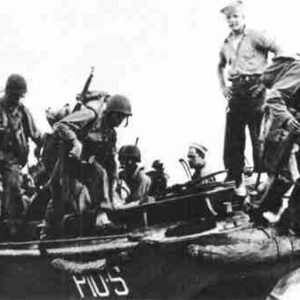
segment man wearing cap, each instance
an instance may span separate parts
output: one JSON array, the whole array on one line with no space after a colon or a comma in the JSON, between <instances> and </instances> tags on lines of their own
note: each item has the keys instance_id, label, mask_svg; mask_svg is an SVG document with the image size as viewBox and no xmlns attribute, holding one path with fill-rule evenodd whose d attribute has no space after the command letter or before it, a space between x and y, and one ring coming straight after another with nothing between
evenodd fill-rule
<instances>
[{"instance_id":1,"label":"man wearing cap","mask_svg":"<svg viewBox=\"0 0 300 300\"><path fill-rule=\"evenodd\" d=\"M23 208L21 202L21 169L27 164L29 149L29 137L37 146L35 153L37 156L42 146L42 136L36 125L30 112L26 106L20 101L25 95L27 91L27 85L25 79L20 74L13 74L8 77L6 84L4 97L0 99L0 172L3 179L4 195L4 212L7 216L9 232L11 238L17 237L20 232L22 221L22 212Z\"/></svg>"},{"instance_id":2,"label":"man wearing cap","mask_svg":"<svg viewBox=\"0 0 300 300\"><path fill-rule=\"evenodd\" d=\"M232 1L220 11L225 15L230 31L221 48L218 66L218 76L222 92L228 103L228 111L226 117L226 126L224 148L224 162L225 168L229 170L228 176L236 182L236 193L242 196L246 191L243 183L243 179L245 140L245 129L248 125L252 146L252 152L255 172L262 168L259 163L259 153L260 145L258 139L264 106L265 91L264 87L260 83L260 76L266 67L268 60L268 55L270 52L276 55L281 51L275 41L259 31L250 29L246 27L242 1ZM228 70L228 77L224 74Z\"/></svg>"},{"instance_id":3,"label":"man wearing cap","mask_svg":"<svg viewBox=\"0 0 300 300\"><path fill-rule=\"evenodd\" d=\"M208 167L205 158L208 151L206 147L200 144L196 143L192 143L189 147L187 156L189 165L191 169L194 169L194 172L192 176L192 180L195 180L200 179L210 174L211 174L211 172ZM208 177L207 179L202 182L203 184L207 183L211 183L215 181L215 177Z\"/></svg>"}]
</instances>

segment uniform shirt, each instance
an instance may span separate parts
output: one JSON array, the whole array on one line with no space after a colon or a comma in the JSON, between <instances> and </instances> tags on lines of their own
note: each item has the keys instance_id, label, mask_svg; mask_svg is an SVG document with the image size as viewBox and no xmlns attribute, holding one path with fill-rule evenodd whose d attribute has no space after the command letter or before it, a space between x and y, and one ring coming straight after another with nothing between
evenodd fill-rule
<instances>
[{"instance_id":1,"label":"uniform shirt","mask_svg":"<svg viewBox=\"0 0 300 300\"><path fill-rule=\"evenodd\" d=\"M273 52L271 53L277 54L280 50L279 46L275 42L274 40L269 38L261 32L256 30L249 29L245 29L239 42L235 49L234 45L236 37L231 32L225 40L220 52L221 64L224 66L228 65L230 68L229 73L230 77L242 74L245 75L261 74L264 70L267 64L268 52Z\"/></svg>"},{"instance_id":2,"label":"uniform shirt","mask_svg":"<svg viewBox=\"0 0 300 300\"><path fill-rule=\"evenodd\" d=\"M149 193L149 195L158 195L164 192L167 187L167 184L169 176L162 170L152 170L146 173L151 179L151 185Z\"/></svg>"},{"instance_id":3,"label":"uniform shirt","mask_svg":"<svg viewBox=\"0 0 300 300\"><path fill-rule=\"evenodd\" d=\"M193 175L192 176L192 180L199 180L204 177L212 173L209 168L205 165L204 167L195 169L195 171ZM201 180L201 184L206 184L215 182L216 180L214 176L210 177L208 177L208 178L202 181Z\"/></svg>"},{"instance_id":4,"label":"uniform shirt","mask_svg":"<svg viewBox=\"0 0 300 300\"><path fill-rule=\"evenodd\" d=\"M267 88L269 88L269 92L267 95L267 105L270 110L270 114L267 128L264 131L264 150L265 148L264 162L265 166L272 172L278 171L278 162L282 154L282 150L286 142L288 135L288 131L283 128L285 128L284 123L294 117L289 110L292 109L299 112L300 108L299 98L300 94L300 60L290 57L279 56L273 59L273 63L266 69L262 76L262 81ZM285 177L288 175L294 177L292 172L286 172ZM293 170L288 168L287 170L291 171Z\"/></svg>"},{"instance_id":5,"label":"uniform shirt","mask_svg":"<svg viewBox=\"0 0 300 300\"><path fill-rule=\"evenodd\" d=\"M290 57L277 57L273 59L273 63L266 69L262 76L262 81L269 90L267 97L267 104L271 109L272 113L279 123L282 123L287 121L293 117L288 108L295 108L298 112L300 109L299 97L300 85L300 60Z\"/></svg>"},{"instance_id":6,"label":"uniform shirt","mask_svg":"<svg viewBox=\"0 0 300 300\"><path fill-rule=\"evenodd\" d=\"M42 134L38 129L30 112L24 104L20 103L16 106L11 106L5 97L0 100L0 160L6 160L15 159L19 164L24 165L27 163L28 154L29 150L28 139L32 139L34 143L41 147L42 143Z\"/></svg>"},{"instance_id":7,"label":"uniform shirt","mask_svg":"<svg viewBox=\"0 0 300 300\"><path fill-rule=\"evenodd\" d=\"M62 119L59 123L56 124L54 133L71 146L72 146L77 139L83 144L82 158L87 160L94 155L96 159L107 171L109 178L111 179L116 176L115 150L116 146L116 132L114 128L107 127L103 118L97 118L97 114L91 109L83 105L80 110L76 111Z\"/></svg>"},{"instance_id":8,"label":"uniform shirt","mask_svg":"<svg viewBox=\"0 0 300 300\"><path fill-rule=\"evenodd\" d=\"M84 156L95 155L97 161L104 165L107 159L112 156L116 156L116 143L117 137L116 132L114 128L107 127L103 119L98 119L94 124L90 131L85 139L85 152Z\"/></svg>"},{"instance_id":9,"label":"uniform shirt","mask_svg":"<svg viewBox=\"0 0 300 300\"><path fill-rule=\"evenodd\" d=\"M85 137L87 136L93 125L93 122L97 119L97 114L91 109L85 106L82 106L81 109L70 114L63 118L62 120L55 124L54 129L54 134L64 141L72 145L74 144L74 141L78 140L82 142Z\"/></svg>"},{"instance_id":10,"label":"uniform shirt","mask_svg":"<svg viewBox=\"0 0 300 300\"><path fill-rule=\"evenodd\" d=\"M151 182L151 181L150 177L146 175L144 169L140 167L137 166L137 167L133 175L129 176L123 171L120 175L120 179L124 180L130 191L130 194L126 200L127 203L140 200L141 201L146 199L149 193Z\"/></svg>"}]
</instances>

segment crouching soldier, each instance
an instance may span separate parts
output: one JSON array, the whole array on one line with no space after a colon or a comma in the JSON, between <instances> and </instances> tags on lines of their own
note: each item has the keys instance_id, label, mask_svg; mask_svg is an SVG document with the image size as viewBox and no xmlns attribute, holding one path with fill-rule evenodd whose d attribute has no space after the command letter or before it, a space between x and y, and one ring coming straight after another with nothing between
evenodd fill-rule
<instances>
[{"instance_id":1,"label":"crouching soldier","mask_svg":"<svg viewBox=\"0 0 300 300\"><path fill-rule=\"evenodd\" d=\"M296 181L295 187L289 200L288 209L283 215L278 225L278 229L283 233L288 231L290 227L300 234L300 203L298 198L300 187L298 178L299 174L296 163L295 155L296 145L299 141L300 127L298 115L300 111L300 59L296 57L282 55L273 59L273 63L266 69L260 82L270 90L267 96L267 103L269 111L269 128L266 132L264 155L266 165L269 169L270 181L268 188L262 197L262 202L258 211L259 215L254 214L254 221L260 221L260 217L268 210L274 211L274 204L277 208L281 206L274 203L274 198L282 198L293 185ZM274 147L274 142L277 147Z\"/></svg>"},{"instance_id":2,"label":"crouching soldier","mask_svg":"<svg viewBox=\"0 0 300 300\"><path fill-rule=\"evenodd\" d=\"M144 168L139 166L139 164L141 161L141 153L138 147L133 145L127 145L122 147L119 151L119 159L122 169L122 170L119 174L119 185L125 183L128 188L128 194L125 200L126 203L136 204L147 201L149 200L148 196L151 184L151 178L145 174Z\"/></svg>"},{"instance_id":3,"label":"crouching soldier","mask_svg":"<svg viewBox=\"0 0 300 300\"><path fill-rule=\"evenodd\" d=\"M29 150L28 139L30 138L37 146L35 153L37 156L42 143L42 136L36 125L30 112L26 106L20 101L25 95L27 91L27 85L25 79L21 76L17 74L13 74L8 77L6 84L4 97L0 99L0 171L3 179L4 197L4 213L7 215L9 231L11 237L17 236L19 231L22 220L19 218L22 214L21 195L21 188L22 180L21 169L27 164Z\"/></svg>"},{"instance_id":4,"label":"crouching soldier","mask_svg":"<svg viewBox=\"0 0 300 300\"><path fill-rule=\"evenodd\" d=\"M46 218L46 234L55 235L61 227L61 222L66 211L66 208L70 199L70 193L74 182L74 178L80 180L88 189L92 204L92 208L99 212L98 216L103 216L103 210L112 210L112 197L117 173L115 152L116 142L116 133L115 128L121 125L123 121L132 115L130 102L126 97L119 95L109 96L105 109L102 101L98 99L89 101L79 109L67 116L57 123L54 130L54 135L61 141L60 151L59 166L57 169L57 174L53 176L51 187L53 206L47 209ZM104 219L108 219L105 215Z\"/></svg>"}]
</instances>

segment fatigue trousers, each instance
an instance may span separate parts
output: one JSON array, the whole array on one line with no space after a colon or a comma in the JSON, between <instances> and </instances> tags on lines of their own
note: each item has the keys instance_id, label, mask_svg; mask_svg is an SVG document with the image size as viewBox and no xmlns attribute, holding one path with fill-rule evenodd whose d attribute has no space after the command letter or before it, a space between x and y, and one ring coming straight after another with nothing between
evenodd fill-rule
<instances>
[{"instance_id":1,"label":"fatigue trousers","mask_svg":"<svg viewBox=\"0 0 300 300\"><path fill-rule=\"evenodd\" d=\"M264 92L258 97L254 99L251 95L250 88L253 87L253 83L248 83L246 84L233 84L232 89L232 98L229 103L228 110L226 117L226 123L223 160L225 168L229 170L228 176L237 181L241 181L245 163L246 132L245 131L247 126L249 130L252 146L252 153L254 166L254 170L258 171L260 167L260 143L259 138L260 130L263 114Z\"/></svg>"},{"instance_id":2,"label":"fatigue trousers","mask_svg":"<svg viewBox=\"0 0 300 300\"><path fill-rule=\"evenodd\" d=\"M3 214L7 216L8 222L9 227L16 225L21 221L21 216L23 211L23 207L21 199L21 185L22 183L21 166L15 159L9 160L0 160L0 170L2 178L3 184L3 199L4 203L1 205L4 210Z\"/></svg>"},{"instance_id":3,"label":"fatigue trousers","mask_svg":"<svg viewBox=\"0 0 300 300\"><path fill-rule=\"evenodd\" d=\"M75 167L66 160L64 160L53 176L50 188L51 192L51 200L46 210L46 214L45 218L47 227L52 230L59 230L63 218L66 213L82 212L88 209L98 209L103 206L107 207L110 203L109 196L109 189L107 173L103 167L96 162L84 165L79 161ZM85 197L79 197L80 195Z\"/></svg>"},{"instance_id":4,"label":"fatigue trousers","mask_svg":"<svg viewBox=\"0 0 300 300\"><path fill-rule=\"evenodd\" d=\"M294 223L300 230L300 179L298 179L295 185L295 187L291 195L289 202L288 210L290 218L291 223Z\"/></svg>"}]
</instances>

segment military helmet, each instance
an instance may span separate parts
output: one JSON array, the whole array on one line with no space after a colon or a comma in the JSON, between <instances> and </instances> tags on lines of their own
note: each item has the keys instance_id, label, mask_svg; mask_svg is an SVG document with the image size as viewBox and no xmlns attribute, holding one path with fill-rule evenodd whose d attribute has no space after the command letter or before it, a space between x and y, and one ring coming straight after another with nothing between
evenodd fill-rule
<instances>
[{"instance_id":1,"label":"military helmet","mask_svg":"<svg viewBox=\"0 0 300 300\"><path fill-rule=\"evenodd\" d=\"M125 145L127 146L122 146L119 151L119 157L120 161L125 160L123 159L129 158L133 159L137 162L140 162L141 160L141 154L140 150L137 146L133 145Z\"/></svg>"},{"instance_id":2,"label":"military helmet","mask_svg":"<svg viewBox=\"0 0 300 300\"><path fill-rule=\"evenodd\" d=\"M11 74L8 78L6 84L5 90L6 92L21 93L19 94L26 93L27 91L27 85L26 81L23 76L22 76L18 74Z\"/></svg>"},{"instance_id":3,"label":"military helmet","mask_svg":"<svg viewBox=\"0 0 300 300\"><path fill-rule=\"evenodd\" d=\"M132 111L130 102L128 98L124 96L116 94L109 97L107 101L106 112L106 113L115 112L119 112L123 113L128 116L132 115Z\"/></svg>"},{"instance_id":4,"label":"military helmet","mask_svg":"<svg viewBox=\"0 0 300 300\"><path fill-rule=\"evenodd\" d=\"M155 170L163 169L163 163L158 159L156 160L154 160L152 164L152 168L157 169Z\"/></svg>"}]
</instances>

